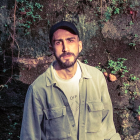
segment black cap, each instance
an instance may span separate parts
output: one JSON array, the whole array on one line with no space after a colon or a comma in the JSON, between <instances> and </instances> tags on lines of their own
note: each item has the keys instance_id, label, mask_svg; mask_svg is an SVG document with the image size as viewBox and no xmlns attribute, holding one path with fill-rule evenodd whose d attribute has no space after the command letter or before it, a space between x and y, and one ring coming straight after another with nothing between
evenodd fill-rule
<instances>
[{"instance_id":1,"label":"black cap","mask_svg":"<svg viewBox=\"0 0 140 140\"><path fill-rule=\"evenodd\" d=\"M73 34L78 35L79 38L79 33L76 27L72 22L65 21L61 21L57 23L51 27L49 35L50 43L51 43L54 32L59 29L64 29L68 30L73 33Z\"/></svg>"}]
</instances>

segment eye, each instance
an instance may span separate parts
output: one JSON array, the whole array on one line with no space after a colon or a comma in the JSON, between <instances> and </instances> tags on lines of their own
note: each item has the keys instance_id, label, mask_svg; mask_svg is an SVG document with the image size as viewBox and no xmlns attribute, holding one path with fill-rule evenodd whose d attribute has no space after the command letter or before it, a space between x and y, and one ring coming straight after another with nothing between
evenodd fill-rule
<instances>
[{"instance_id":1,"label":"eye","mask_svg":"<svg viewBox=\"0 0 140 140\"><path fill-rule=\"evenodd\" d=\"M56 41L55 43L56 45L60 45L62 43L60 41Z\"/></svg>"},{"instance_id":2,"label":"eye","mask_svg":"<svg viewBox=\"0 0 140 140\"><path fill-rule=\"evenodd\" d=\"M74 42L74 40L69 40L69 42Z\"/></svg>"}]
</instances>

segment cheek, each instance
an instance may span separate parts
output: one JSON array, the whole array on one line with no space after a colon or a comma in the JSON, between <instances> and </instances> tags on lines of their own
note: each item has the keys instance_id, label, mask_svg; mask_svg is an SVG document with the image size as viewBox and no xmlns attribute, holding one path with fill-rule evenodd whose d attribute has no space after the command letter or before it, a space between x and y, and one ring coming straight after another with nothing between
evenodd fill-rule
<instances>
[{"instance_id":1,"label":"cheek","mask_svg":"<svg viewBox=\"0 0 140 140\"><path fill-rule=\"evenodd\" d=\"M54 49L54 52L56 56L58 56L62 54L62 51L61 50L57 48L58 49Z\"/></svg>"},{"instance_id":2,"label":"cheek","mask_svg":"<svg viewBox=\"0 0 140 140\"><path fill-rule=\"evenodd\" d=\"M75 44L70 45L71 50L76 51L78 50L79 46L77 43L73 43Z\"/></svg>"}]
</instances>

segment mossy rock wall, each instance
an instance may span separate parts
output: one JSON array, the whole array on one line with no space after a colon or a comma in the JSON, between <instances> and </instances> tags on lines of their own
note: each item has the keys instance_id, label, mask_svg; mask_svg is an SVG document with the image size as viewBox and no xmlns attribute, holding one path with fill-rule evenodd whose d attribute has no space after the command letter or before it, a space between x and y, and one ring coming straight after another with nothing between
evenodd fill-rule
<instances>
[{"instance_id":1,"label":"mossy rock wall","mask_svg":"<svg viewBox=\"0 0 140 140\"><path fill-rule=\"evenodd\" d=\"M41 0L37 2L43 5L42 12L39 7L34 9L33 4L40 6L35 0L32 0L31 6L34 10L32 15L26 17L26 14L31 10L23 9L20 12L21 5L20 0L17 0L17 5L15 23L15 37L14 44L12 46L14 30L14 10L15 0L0 0L0 56L0 68L1 66L0 75L2 75L0 82L0 86L6 84L6 86L2 91L0 95L0 110L4 112L2 118L6 118L5 121L0 123L1 128L6 124L8 127L3 128L7 131L2 132L2 138L13 139L19 139L22 116L22 110L27 89L30 84L41 74L46 70L55 58L51 53L49 49L49 30L52 25L62 20L70 21L74 23L78 29L80 34L80 38L83 43L83 49L79 58L82 62L87 63L92 66L101 66L101 71L106 65L109 60L117 61L120 58L126 58L124 65L126 65L129 72L125 74L124 78L120 77L115 81L110 81L109 77L105 75L114 110L114 119L116 130L121 134L122 140L127 140L140 139L140 122L137 117L138 113L137 109L138 109L140 105L140 29L140 0L103 0L99 1L91 0ZM134 81L127 78L132 74L139 78L138 80ZM13 75L11 75L11 71L12 62L19 62L12 66L14 67ZM10 76L15 76L14 80L7 83ZM41 18L38 18L34 21L36 15L40 15ZM23 3L22 7L26 7L29 1L27 3ZM17 126L12 122L18 122ZM128 84L129 86L124 87L124 84ZM107 71L109 76L111 71ZM14 134L9 134L10 131ZM13 58L12 55L12 51L13 49ZM21 102L19 103L18 98ZM8 125L11 124L10 127Z\"/></svg>"}]
</instances>

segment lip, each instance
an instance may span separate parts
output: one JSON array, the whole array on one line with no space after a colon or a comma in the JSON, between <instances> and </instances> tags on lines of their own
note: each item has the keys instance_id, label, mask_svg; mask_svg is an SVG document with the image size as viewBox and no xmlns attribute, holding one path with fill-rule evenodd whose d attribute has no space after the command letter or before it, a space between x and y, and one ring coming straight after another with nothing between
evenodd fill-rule
<instances>
[{"instance_id":1,"label":"lip","mask_svg":"<svg viewBox=\"0 0 140 140\"><path fill-rule=\"evenodd\" d=\"M72 56L73 55L67 55L63 56L63 58L68 58Z\"/></svg>"}]
</instances>

